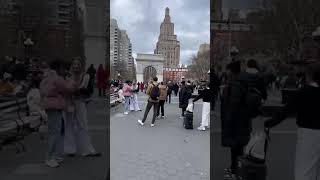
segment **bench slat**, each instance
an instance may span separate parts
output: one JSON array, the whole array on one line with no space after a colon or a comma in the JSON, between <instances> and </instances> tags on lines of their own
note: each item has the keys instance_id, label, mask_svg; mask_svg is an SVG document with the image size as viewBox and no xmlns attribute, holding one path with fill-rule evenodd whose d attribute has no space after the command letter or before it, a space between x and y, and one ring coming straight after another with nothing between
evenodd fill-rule
<instances>
[{"instance_id":1,"label":"bench slat","mask_svg":"<svg viewBox=\"0 0 320 180\"><path fill-rule=\"evenodd\" d=\"M27 107L26 103L25 105L20 105L20 107L18 106L14 106L6 109L0 110L0 117L2 117L6 114L18 111L20 108L21 111L19 112L23 111L23 109L27 108Z\"/></svg>"},{"instance_id":2,"label":"bench slat","mask_svg":"<svg viewBox=\"0 0 320 180\"><path fill-rule=\"evenodd\" d=\"M19 104L27 104L27 99L25 98L21 98L23 99L20 99L16 101L9 101L2 103L0 103L0 109L4 108L8 106L15 105L17 105L17 101Z\"/></svg>"},{"instance_id":3,"label":"bench slat","mask_svg":"<svg viewBox=\"0 0 320 180\"><path fill-rule=\"evenodd\" d=\"M17 129L17 123L14 121L9 121L11 122L1 123L0 126L1 124L0 129L0 135L3 134L4 134L9 131L11 131ZM26 116L22 118L23 122L23 124L21 121L17 121L19 126L25 125L29 125L33 123L38 121L40 122L41 117L39 116Z\"/></svg>"}]
</instances>

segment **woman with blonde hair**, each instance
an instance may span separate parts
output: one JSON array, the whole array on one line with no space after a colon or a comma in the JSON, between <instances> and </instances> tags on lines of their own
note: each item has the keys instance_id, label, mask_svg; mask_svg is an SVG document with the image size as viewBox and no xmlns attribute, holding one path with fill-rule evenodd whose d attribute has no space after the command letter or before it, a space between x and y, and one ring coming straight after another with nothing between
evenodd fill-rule
<instances>
[{"instance_id":1,"label":"woman with blonde hair","mask_svg":"<svg viewBox=\"0 0 320 180\"><path fill-rule=\"evenodd\" d=\"M95 148L91 145L91 139L89 135L87 121L87 113L86 100L90 94L88 87L90 78L89 74L85 73L84 68L84 64L78 59L74 59L71 66L71 75L70 80L74 82L77 86L79 90L78 92L72 95L72 99L67 112L66 113L66 130L64 148L65 153L70 156L74 156L76 153L85 156L100 156L101 154L96 152Z\"/></svg>"}]
</instances>

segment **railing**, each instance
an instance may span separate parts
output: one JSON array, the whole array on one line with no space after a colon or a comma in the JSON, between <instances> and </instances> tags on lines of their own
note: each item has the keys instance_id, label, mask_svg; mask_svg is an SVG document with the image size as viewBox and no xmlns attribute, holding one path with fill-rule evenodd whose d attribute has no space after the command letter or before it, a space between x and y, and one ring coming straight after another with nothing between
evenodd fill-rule
<instances>
[{"instance_id":1,"label":"railing","mask_svg":"<svg viewBox=\"0 0 320 180\"><path fill-rule=\"evenodd\" d=\"M113 92L110 92L110 103L111 107L113 107L119 104L120 103L119 100L118 95L118 91L117 90Z\"/></svg>"},{"instance_id":2,"label":"railing","mask_svg":"<svg viewBox=\"0 0 320 180\"><path fill-rule=\"evenodd\" d=\"M15 145L17 149L17 154L20 150L19 145L22 149L22 151L25 151L25 147L20 141L25 137L31 133L37 131L41 123L41 119L40 115L34 115L30 116L28 111L27 104L27 98L9 97L0 97L0 150L7 145Z\"/></svg>"}]
</instances>

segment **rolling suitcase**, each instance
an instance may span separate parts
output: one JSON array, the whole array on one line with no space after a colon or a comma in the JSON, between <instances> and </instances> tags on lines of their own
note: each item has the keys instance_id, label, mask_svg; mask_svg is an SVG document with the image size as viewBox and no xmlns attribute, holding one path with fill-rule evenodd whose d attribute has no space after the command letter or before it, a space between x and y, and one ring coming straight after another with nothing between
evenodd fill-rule
<instances>
[{"instance_id":1,"label":"rolling suitcase","mask_svg":"<svg viewBox=\"0 0 320 180\"><path fill-rule=\"evenodd\" d=\"M184 128L187 129L193 129L193 112L186 111L185 118L184 116L184 121L183 125L184 123Z\"/></svg>"},{"instance_id":2,"label":"rolling suitcase","mask_svg":"<svg viewBox=\"0 0 320 180\"><path fill-rule=\"evenodd\" d=\"M265 163L262 163L256 162L245 156L239 158L238 163L237 174L238 180L266 180L267 174L267 167Z\"/></svg>"},{"instance_id":3,"label":"rolling suitcase","mask_svg":"<svg viewBox=\"0 0 320 180\"><path fill-rule=\"evenodd\" d=\"M239 180L266 180L267 178L267 167L265 162L267 151L269 136L269 131L267 128L265 132L266 134L266 136L264 146L264 157L263 159L254 157L255 156L248 155L243 156L238 159L238 165L236 174L238 179Z\"/></svg>"}]
</instances>

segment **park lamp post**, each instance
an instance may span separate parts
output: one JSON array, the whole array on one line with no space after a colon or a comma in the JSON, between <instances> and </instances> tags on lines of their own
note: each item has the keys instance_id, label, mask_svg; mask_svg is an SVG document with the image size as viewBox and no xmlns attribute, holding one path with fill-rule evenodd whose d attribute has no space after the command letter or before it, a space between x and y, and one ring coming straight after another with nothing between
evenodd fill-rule
<instances>
[{"instance_id":1,"label":"park lamp post","mask_svg":"<svg viewBox=\"0 0 320 180\"><path fill-rule=\"evenodd\" d=\"M239 53L239 49L238 51L237 47L233 46L232 47L230 51L230 59L231 57L230 61L234 61L235 55L236 57Z\"/></svg>"},{"instance_id":2,"label":"park lamp post","mask_svg":"<svg viewBox=\"0 0 320 180\"><path fill-rule=\"evenodd\" d=\"M32 38L27 38L24 42L25 49L25 53L26 57L30 56L31 54L32 47L34 44L34 42L30 39Z\"/></svg>"},{"instance_id":3,"label":"park lamp post","mask_svg":"<svg viewBox=\"0 0 320 180\"><path fill-rule=\"evenodd\" d=\"M317 28L312 34L313 39L319 44L320 44L320 26L318 27Z\"/></svg>"}]
</instances>

